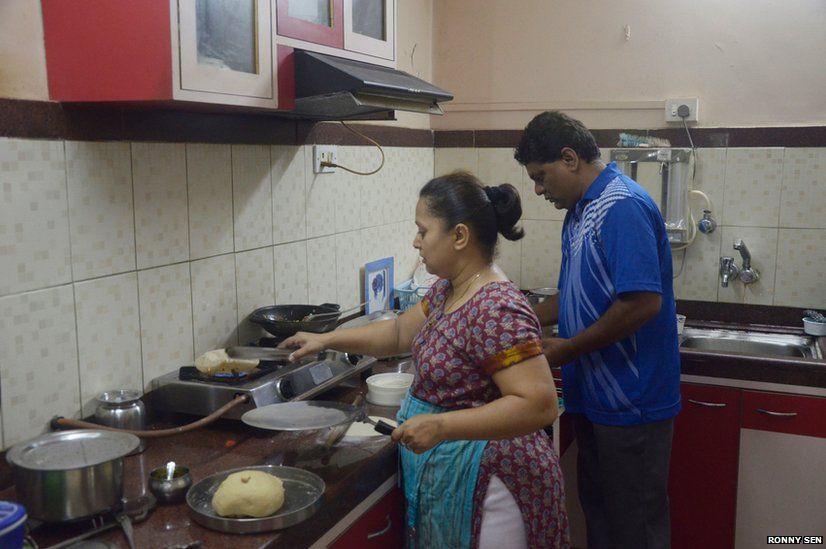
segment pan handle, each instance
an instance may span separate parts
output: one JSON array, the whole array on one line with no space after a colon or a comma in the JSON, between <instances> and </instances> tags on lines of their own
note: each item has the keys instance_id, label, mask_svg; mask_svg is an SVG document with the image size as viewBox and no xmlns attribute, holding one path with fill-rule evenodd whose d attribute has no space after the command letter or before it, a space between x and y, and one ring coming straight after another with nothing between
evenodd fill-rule
<instances>
[{"instance_id":1,"label":"pan handle","mask_svg":"<svg viewBox=\"0 0 826 549\"><path fill-rule=\"evenodd\" d=\"M341 306L339 304L331 303L323 303L318 307L322 307L331 308L337 310L339 310Z\"/></svg>"},{"instance_id":2,"label":"pan handle","mask_svg":"<svg viewBox=\"0 0 826 549\"><path fill-rule=\"evenodd\" d=\"M391 435L395 428L391 425L384 421L380 420L375 423L375 430L380 433L386 435Z\"/></svg>"}]
</instances>

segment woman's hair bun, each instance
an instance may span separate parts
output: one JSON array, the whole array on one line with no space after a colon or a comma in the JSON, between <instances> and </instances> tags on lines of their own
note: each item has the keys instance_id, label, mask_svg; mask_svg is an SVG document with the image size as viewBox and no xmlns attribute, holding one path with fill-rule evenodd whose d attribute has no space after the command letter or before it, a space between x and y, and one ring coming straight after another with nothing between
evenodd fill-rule
<instances>
[{"instance_id":1,"label":"woman's hair bun","mask_svg":"<svg viewBox=\"0 0 826 549\"><path fill-rule=\"evenodd\" d=\"M484 190L495 211L498 225L498 230L505 239L513 241L521 239L524 235L524 230L516 225L522 214L521 202L519 194L514 186L508 183L504 183L496 186L485 186Z\"/></svg>"}]
</instances>

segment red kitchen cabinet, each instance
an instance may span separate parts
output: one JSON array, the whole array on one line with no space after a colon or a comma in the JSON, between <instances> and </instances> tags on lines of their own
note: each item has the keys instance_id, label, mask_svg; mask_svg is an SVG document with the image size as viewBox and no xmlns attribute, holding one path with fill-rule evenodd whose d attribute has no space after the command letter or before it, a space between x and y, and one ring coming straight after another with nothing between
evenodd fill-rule
<instances>
[{"instance_id":1,"label":"red kitchen cabinet","mask_svg":"<svg viewBox=\"0 0 826 549\"><path fill-rule=\"evenodd\" d=\"M132 0L128 1L88 0L73 2L62 0L41 0L50 99L63 102L104 102L115 101L148 103L185 102L248 106L272 109L279 107L278 63L284 56L274 59L272 4L270 0L240 0L233 3L186 0ZM287 99L281 108L291 108Z\"/></svg>"},{"instance_id":2,"label":"red kitchen cabinet","mask_svg":"<svg viewBox=\"0 0 826 549\"><path fill-rule=\"evenodd\" d=\"M826 398L744 390L741 423L735 548L748 549L764 545L768 536L784 535L824 536L826 524L826 406Z\"/></svg>"},{"instance_id":3,"label":"red kitchen cabinet","mask_svg":"<svg viewBox=\"0 0 826 549\"><path fill-rule=\"evenodd\" d=\"M298 0L277 0L276 4L277 16L277 34L282 36L340 49L344 48L344 19L343 0L320 0L316 1Z\"/></svg>"},{"instance_id":4,"label":"red kitchen cabinet","mask_svg":"<svg viewBox=\"0 0 826 549\"><path fill-rule=\"evenodd\" d=\"M402 492L398 487L394 487L354 523L340 536L328 546L332 549L388 549L403 548L405 535L404 518L404 497Z\"/></svg>"},{"instance_id":5,"label":"red kitchen cabinet","mask_svg":"<svg viewBox=\"0 0 826 549\"><path fill-rule=\"evenodd\" d=\"M741 389L682 383L682 409L675 420L670 468L669 491L672 543L673 549L708 549L733 547L737 493Z\"/></svg>"},{"instance_id":6,"label":"red kitchen cabinet","mask_svg":"<svg viewBox=\"0 0 826 549\"><path fill-rule=\"evenodd\" d=\"M395 53L395 0L276 0L276 42L281 45L394 67Z\"/></svg>"}]
</instances>

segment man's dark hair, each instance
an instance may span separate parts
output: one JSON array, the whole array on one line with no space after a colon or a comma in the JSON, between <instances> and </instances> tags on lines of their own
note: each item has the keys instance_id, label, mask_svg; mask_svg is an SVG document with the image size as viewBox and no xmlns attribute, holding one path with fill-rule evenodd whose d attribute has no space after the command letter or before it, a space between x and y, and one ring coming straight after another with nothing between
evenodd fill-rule
<instances>
[{"instance_id":1,"label":"man's dark hair","mask_svg":"<svg viewBox=\"0 0 826 549\"><path fill-rule=\"evenodd\" d=\"M591 133L581 122L558 111L547 111L535 116L526 127L513 156L522 166L532 162L541 163L551 163L561 158L561 150L566 147L573 149L582 160L589 163L599 158L600 154L596 141Z\"/></svg>"}]
</instances>

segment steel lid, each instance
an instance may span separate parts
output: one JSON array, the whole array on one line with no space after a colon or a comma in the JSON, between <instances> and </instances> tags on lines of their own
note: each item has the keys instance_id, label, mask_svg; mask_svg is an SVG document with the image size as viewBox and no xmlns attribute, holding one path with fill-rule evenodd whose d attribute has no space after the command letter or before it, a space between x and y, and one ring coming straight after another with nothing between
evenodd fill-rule
<instances>
[{"instance_id":1,"label":"steel lid","mask_svg":"<svg viewBox=\"0 0 826 549\"><path fill-rule=\"evenodd\" d=\"M100 464L125 456L137 448L141 440L133 434L101 430L70 430L49 433L14 446L7 453L7 461L12 465L28 469L48 471L77 469Z\"/></svg>"}]
</instances>

